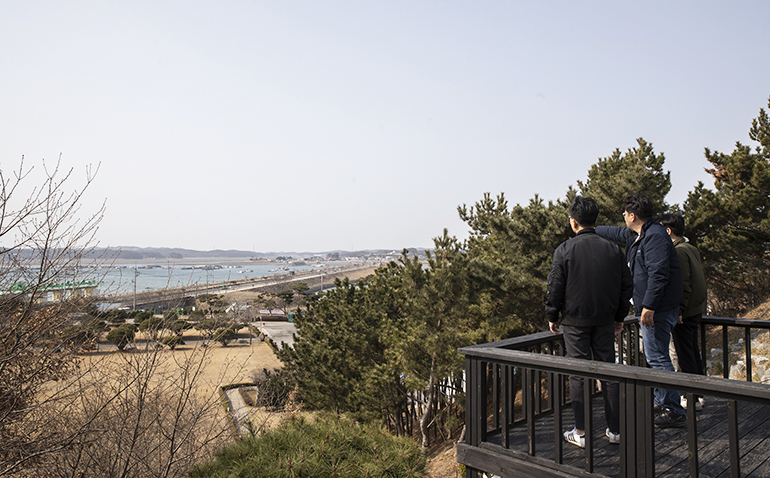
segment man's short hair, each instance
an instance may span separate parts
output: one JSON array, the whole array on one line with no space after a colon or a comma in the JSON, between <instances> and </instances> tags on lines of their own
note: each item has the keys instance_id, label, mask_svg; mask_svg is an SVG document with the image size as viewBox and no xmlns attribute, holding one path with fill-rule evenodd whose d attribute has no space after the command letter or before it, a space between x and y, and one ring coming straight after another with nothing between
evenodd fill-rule
<instances>
[{"instance_id":1,"label":"man's short hair","mask_svg":"<svg viewBox=\"0 0 770 478\"><path fill-rule=\"evenodd\" d=\"M632 213L640 219L645 221L653 217L653 205L648 197L640 195L627 195L624 200L625 207L625 211Z\"/></svg>"},{"instance_id":2,"label":"man's short hair","mask_svg":"<svg viewBox=\"0 0 770 478\"><path fill-rule=\"evenodd\" d=\"M599 210L598 204L592 199L583 197L578 195L572 201L569 207L568 212L571 217L576 220L579 225L583 227L594 227L598 218Z\"/></svg>"},{"instance_id":3,"label":"man's short hair","mask_svg":"<svg viewBox=\"0 0 770 478\"><path fill-rule=\"evenodd\" d=\"M671 233L678 237L683 237L684 235L685 222L683 216L678 214L667 214L669 213L661 215L659 222L665 227L671 229Z\"/></svg>"}]
</instances>

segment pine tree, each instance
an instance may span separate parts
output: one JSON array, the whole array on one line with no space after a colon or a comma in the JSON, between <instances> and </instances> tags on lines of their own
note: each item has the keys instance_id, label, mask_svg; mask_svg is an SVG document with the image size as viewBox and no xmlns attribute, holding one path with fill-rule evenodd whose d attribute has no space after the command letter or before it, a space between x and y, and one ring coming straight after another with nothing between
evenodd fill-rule
<instances>
[{"instance_id":1,"label":"pine tree","mask_svg":"<svg viewBox=\"0 0 770 478\"><path fill-rule=\"evenodd\" d=\"M664 213L670 209L664 198L671 189L670 172L663 170L665 158L663 153L655 154L652 144L639 137L637 147L631 148L623 155L618 148L608 157L602 158L590 167L586 182L576 181L581 195L594 199L600 207L600 214L596 224L603 225L625 225L622 217L624 198L630 194L647 196L653 202L653 209L656 214ZM568 203L575 194L571 189L567 196Z\"/></svg>"},{"instance_id":2,"label":"pine tree","mask_svg":"<svg viewBox=\"0 0 770 478\"><path fill-rule=\"evenodd\" d=\"M714 190L706 188L701 181L689 195L684 205L687 228L685 233L700 249L709 286L711 313L722 315L734 315L756 305L770 295L770 175L770 120L765 110L760 108L759 116L753 120L749 133L750 139L760 144L754 149L737 141L734 152L727 154L705 149L705 157L713 166L705 170L714 178Z\"/></svg>"},{"instance_id":3,"label":"pine tree","mask_svg":"<svg viewBox=\"0 0 770 478\"><path fill-rule=\"evenodd\" d=\"M388 376L382 330L388 306L374 306L372 301L387 302L387 294L371 284L377 284L377 277L370 277L353 284L347 279L335 281L335 288L326 292L322 298L313 302L309 310L298 314L294 321L297 331L292 347L284 346L276 351L288 374L298 387L299 399L309 408L351 412L370 417L388 407L382 393L368 381L380 382L371 376L383 373ZM386 276L387 272L381 272L379 276Z\"/></svg>"},{"instance_id":4,"label":"pine tree","mask_svg":"<svg viewBox=\"0 0 770 478\"><path fill-rule=\"evenodd\" d=\"M434 239L434 252L427 251L427 268L416 256L409 258L405 250L401 261L403 265L402 284L406 294L404 319L394 325L394 332L389 335L393 361L404 376L407 390L411 393L412 400L420 403L422 409L419 420L423 448L430 445L429 425L437 419L434 411L447 401L446 391L462 373L464 363L461 355L456 352L459 347L475 344L480 341L480 315L474 312L469 301L466 257L455 237L450 237L445 229L443 235Z\"/></svg>"},{"instance_id":5,"label":"pine tree","mask_svg":"<svg viewBox=\"0 0 770 478\"><path fill-rule=\"evenodd\" d=\"M487 341L502 339L542 329L546 326L543 310L547 276L554 248L568 237L567 208L560 202L547 204L536 195L526 207L517 205L509 212L507 201L502 193L494 200L486 193L483 199L471 208L464 206L458 208L461 217L471 229L467 244L467 266L470 282L472 301L485 318L483 330Z\"/></svg>"}]
</instances>

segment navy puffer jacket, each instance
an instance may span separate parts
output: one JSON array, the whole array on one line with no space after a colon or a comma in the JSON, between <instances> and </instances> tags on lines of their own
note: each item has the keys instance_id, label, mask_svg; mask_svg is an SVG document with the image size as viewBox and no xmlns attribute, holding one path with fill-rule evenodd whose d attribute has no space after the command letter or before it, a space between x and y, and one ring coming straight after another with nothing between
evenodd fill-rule
<instances>
[{"instance_id":1,"label":"navy puffer jacket","mask_svg":"<svg viewBox=\"0 0 770 478\"><path fill-rule=\"evenodd\" d=\"M649 220L643 225L641 235L626 227L610 226L598 226L595 231L602 237L625 244L626 259L633 278L634 287L633 298L635 315L640 317L643 307L655 311L666 311L679 308L683 293L683 288L680 264L672 240L662 225L654 220Z\"/></svg>"}]
</instances>

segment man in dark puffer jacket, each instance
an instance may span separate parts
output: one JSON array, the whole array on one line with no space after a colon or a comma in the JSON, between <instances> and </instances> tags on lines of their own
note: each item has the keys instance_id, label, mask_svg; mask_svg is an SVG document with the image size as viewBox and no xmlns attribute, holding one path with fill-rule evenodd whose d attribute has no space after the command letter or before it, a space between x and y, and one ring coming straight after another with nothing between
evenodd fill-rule
<instances>
[{"instance_id":1,"label":"man in dark puffer jacket","mask_svg":"<svg viewBox=\"0 0 770 478\"><path fill-rule=\"evenodd\" d=\"M635 314L640 323L646 362L654 369L674 371L669 352L670 333L676 323L683 292L682 278L679 260L673 244L664 227L653 218L653 203L645 196L629 195L624 200L625 210L623 214L626 227L600 226L596 228L597 234L607 239L625 244L625 252L634 283L633 301ZM662 427L687 427L685 412L680 403L680 396L677 391L654 388L654 400L658 415L654 425Z\"/></svg>"},{"instance_id":2,"label":"man in dark puffer jacket","mask_svg":"<svg viewBox=\"0 0 770 478\"><path fill-rule=\"evenodd\" d=\"M629 309L629 303L633 290L632 278L624 257L617 245L598 236L594 230L599 210L594 200L576 196L569 208L569 222L577 236L563 243L556 249L548 279L546 311L552 333L559 333L560 318L568 357L615 363L614 336L622 330L623 321ZM583 390L583 377L570 376L570 395L575 416L575 428L563 434L567 441L581 447L585 445ZM602 382L605 411L608 427L605 433L611 443L619 443L618 383Z\"/></svg>"}]
</instances>

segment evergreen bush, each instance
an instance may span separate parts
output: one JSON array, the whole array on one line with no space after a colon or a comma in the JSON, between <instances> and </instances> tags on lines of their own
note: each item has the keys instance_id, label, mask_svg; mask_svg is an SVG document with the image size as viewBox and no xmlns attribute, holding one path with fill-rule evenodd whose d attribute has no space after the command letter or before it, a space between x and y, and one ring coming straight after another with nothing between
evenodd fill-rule
<instances>
[{"instance_id":1,"label":"evergreen bush","mask_svg":"<svg viewBox=\"0 0 770 478\"><path fill-rule=\"evenodd\" d=\"M240 439L219 451L213 460L195 467L190 473L191 478L232 477L256 478L261 477L312 477L316 478L333 477L424 477L426 462L417 444L408 438L393 436L380 427L370 424L361 424L347 418L330 413L324 413L314 419L296 415L286 420L277 428L260 435Z\"/></svg>"}]
</instances>

